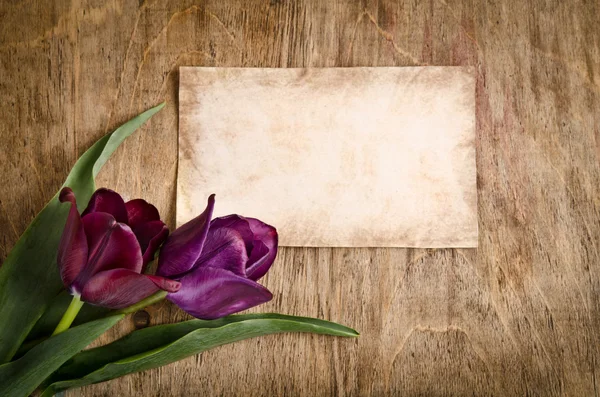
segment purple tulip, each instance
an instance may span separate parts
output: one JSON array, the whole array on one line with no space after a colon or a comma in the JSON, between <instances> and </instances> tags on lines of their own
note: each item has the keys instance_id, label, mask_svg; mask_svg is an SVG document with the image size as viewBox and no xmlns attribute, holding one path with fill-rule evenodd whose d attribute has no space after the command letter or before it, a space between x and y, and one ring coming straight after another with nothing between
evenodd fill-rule
<instances>
[{"instance_id":1,"label":"purple tulip","mask_svg":"<svg viewBox=\"0 0 600 397\"><path fill-rule=\"evenodd\" d=\"M167 298L184 310L195 317L203 319L215 319L256 306L272 299L272 292L256 282L265 275L274 261L277 253L277 233L275 228L253 218L231 215L211 220L214 206L214 195L210 195L207 207L203 213L174 231L161 249L157 274L177 280L181 282L181 290L167 294Z\"/></svg>"},{"instance_id":2,"label":"purple tulip","mask_svg":"<svg viewBox=\"0 0 600 397\"><path fill-rule=\"evenodd\" d=\"M99 189L93 194L87 207L81 216L77 210L75 194L66 186L60 193L59 202L69 202L71 207L59 246L57 261L64 286L74 295L80 295L82 301L101 306L116 309L127 307L161 290L175 292L181 287L179 282L162 277L140 274L144 266L153 259L155 252L168 236L168 229L162 221L156 208L142 199L125 202L118 193L107 189Z\"/></svg>"}]
</instances>

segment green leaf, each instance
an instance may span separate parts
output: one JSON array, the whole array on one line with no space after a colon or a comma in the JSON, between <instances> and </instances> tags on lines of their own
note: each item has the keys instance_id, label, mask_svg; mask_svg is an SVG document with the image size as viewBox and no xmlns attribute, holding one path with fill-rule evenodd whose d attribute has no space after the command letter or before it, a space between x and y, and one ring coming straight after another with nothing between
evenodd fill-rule
<instances>
[{"instance_id":1,"label":"green leaf","mask_svg":"<svg viewBox=\"0 0 600 397\"><path fill-rule=\"evenodd\" d=\"M211 321L195 320L174 324L156 326L136 331L123 338L108 345L84 351L76 355L53 375L44 384L48 385L42 396L46 397L67 389L105 381L132 373L162 366L202 352L218 346L249 338L283 332L306 332L338 336L353 337L358 336L357 332L339 324L317 319L276 314L250 314L231 316Z\"/></svg>"},{"instance_id":2,"label":"green leaf","mask_svg":"<svg viewBox=\"0 0 600 397\"><path fill-rule=\"evenodd\" d=\"M69 206L59 204L57 193L37 216L17 242L0 269L0 325L0 363L9 362L29 332L45 310L48 304L63 289L56 264L57 249ZM165 105L161 104L137 116L97 142L79 158L68 176L64 185L71 187L77 197L80 210L84 209L95 189L94 178L117 147L133 132Z\"/></svg>"},{"instance_id":3,"label":"green leaf","mask_svg":"<svg viewBox=\"0 0 600 397\"><path fill-rule=\"evenodd\" d=\"M6 364L0 365L0 395L7 397L21 397L29 395L37 388L39 384L66 361L89 344L124 317L124 315L116 315L91 322L72 328L45 341L33 348L21 358Z\"/></svg>"}]
</instances>

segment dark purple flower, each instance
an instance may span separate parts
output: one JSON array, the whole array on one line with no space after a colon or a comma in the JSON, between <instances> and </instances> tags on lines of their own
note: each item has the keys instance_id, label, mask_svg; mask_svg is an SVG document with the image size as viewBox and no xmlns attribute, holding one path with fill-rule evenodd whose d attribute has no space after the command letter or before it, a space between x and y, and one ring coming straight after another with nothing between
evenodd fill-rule
<instances>
[{"instance_id":1,"label":"dark purple flower","mask_svg":"<svg viewBox=\"0 0 600 397\"><path fill-rule=\"evenodd\" d=\"M155 252L168 236L168 229L161 220L156 208L143 200L133 200L125 203L118 193L107 189L99 189L93 194L87 207L81 216L77 210L75 195L70 188L64 187L58 199L62 202L69 202L71 207L59 246L57 261L63 283L72 294L81 296L81 300L93 304L115 309L127 307L162 289L171 292L177 291L180 287L179 282L162 277L140 274L143 268L153 257Z\"/></svg>"},{"instance_id":2,"label":"dark purple flower","mask_svg":"<svg viewBox=\"0 0 600 397\"><path fill-rule=\"evenodd\" d=\"M272 299L270 291L256 282L265 275L273 263L277 253L277 233L275 228L256 219L233 215L215 219L211 221L214 204L214 195L210 195L207 207L203 213L174 231L161 249L157 274L181 281L181 290L167 294L168 299L193 316L203 319L215 319L256 306Z\"/></svg>"}]
</instances>

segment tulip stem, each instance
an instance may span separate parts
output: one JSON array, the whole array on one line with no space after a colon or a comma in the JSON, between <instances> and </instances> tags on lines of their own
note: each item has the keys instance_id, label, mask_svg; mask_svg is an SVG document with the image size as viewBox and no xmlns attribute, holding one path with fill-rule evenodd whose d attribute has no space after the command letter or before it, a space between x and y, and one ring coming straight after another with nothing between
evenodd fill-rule
<instances>
[{"instance_id":1,"label":"tulip stem","mask_svg":"<svg viewBox=\"0 0 600 397\"><path fill-rule=\"evenodd\" d=\"M81 308L84 302L80 300L80 295L76 294L73 298L69 306L52 334L52 336L56 335L65 331L70 327Z\"/></svg>"},{"instance_id":2,"label":"tulip stem","mask_svg":"<svg viewBox=\"0 0 600 397\"><path fill-rule=\"evenodd\" d=\"M135 312L153 304L163 300L167 295L168 291L160 291L130 306L120 310L115 313L111 313L111 315L118 314L126 314Z\"/></svg>"}]
</instances>

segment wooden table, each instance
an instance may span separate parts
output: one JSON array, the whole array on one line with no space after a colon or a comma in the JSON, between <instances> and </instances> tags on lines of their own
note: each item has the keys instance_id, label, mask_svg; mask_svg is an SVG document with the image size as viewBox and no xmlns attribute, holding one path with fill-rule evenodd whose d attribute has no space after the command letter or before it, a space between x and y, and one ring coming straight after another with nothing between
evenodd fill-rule
<instances>
[{"instance_id":1,"label":"wooden table","mask_svg":"<svg viewBox=\"0 0 600 397\"><path fill-rule=\"evenodd\" d=\"M318 67L433 65L473 65L477 71L477 133L480 249L283 249L266 282L276 298L259 310L320 317L356 327L363 335L357 340L297 334L264 337L226 346L166 367L74 391L68 395L163 396L216 395L272 396L371 395L598 395L600 363L600 195L600 4L596 1L411 1L186 1L3 1L0 7L0 162L3 173L0 195L0 254L4 258L21 232L61 184L74 160L95 140L131 116L166 99L167 107L121 148L102 173L99 184L155 203L173 226L177 164L177 95L179 66ZM186 318L177 308L164 304L150 310L152 324ZM107 341L134 328L129 318L103 339Z\"/></svg>"}]
</instances>

